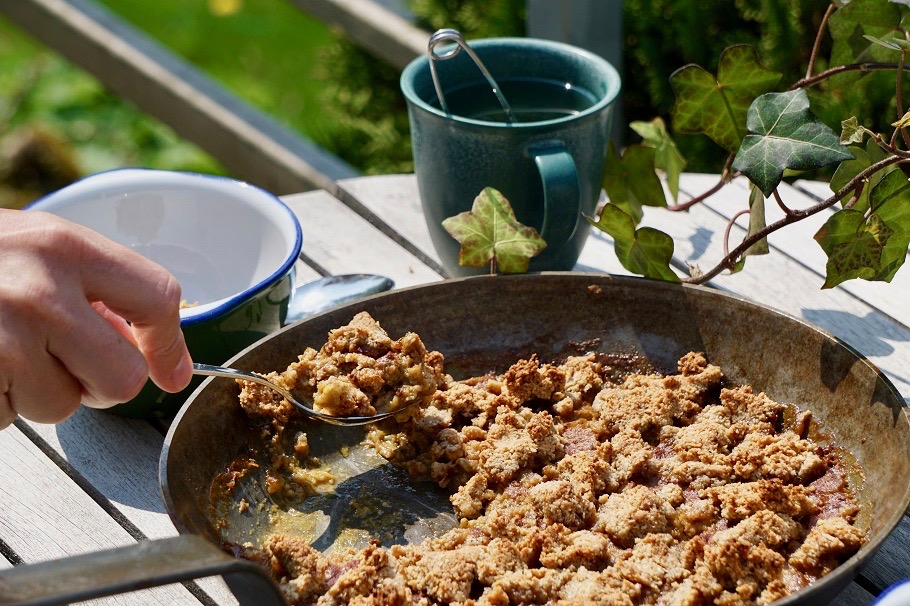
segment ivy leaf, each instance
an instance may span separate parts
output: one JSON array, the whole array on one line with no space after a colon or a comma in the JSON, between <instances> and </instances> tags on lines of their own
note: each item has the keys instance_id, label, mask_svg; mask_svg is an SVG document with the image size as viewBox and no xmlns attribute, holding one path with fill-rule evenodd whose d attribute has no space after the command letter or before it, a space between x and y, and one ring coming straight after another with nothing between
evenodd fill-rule
<instances>
[{"instance_id":1,"label":"ivy leaf","mask_svg":"<svg viewBox=\"0 0 910 606\"><path fill-rule=\"evenodd\" d=\"M853 160L844 161L836 169L829 183L832 192L836 193L848 184L854 177L874 164L887 156L886 152L879 147L874 140L870 139L867 143L865 149L860 146L850 146L849 149L854 156ZM891 165L874 173L868 178L858 199L851 208L864 212L869 206L869 194L872 188L886 175L896 169L897 165ZM850 196L842 201L842 205L848 203Z\"/></svg>"},{"instance_id":2,"label":"ivy leaf","mask_svg":"<svg viewBox=\"0 0 910 606\"><path fill-rule=\"evenodd\" d=\"M827 277L823 288L830 288L847 280L857 278L889 282L904 263L910 241L910 182L901 171L891 171L875 186L870 195L870 208L868 213L853 208L841 210L831 216L815 237L828 256L826 267Z\"/></svg>"},{"instance_id":3,"label":"ivy leaf","mask_svg":"<svg viewBox=\"0 0 910 606\"><path fill-rule=\"evenodd\" d=\"M904 128L910 126L910 111L908 111L897 121L891 125L898 128Z\"/></svg>"},{"instance_id":4,"label":"ivy leaf","mask_svg":"<svg viewBox=\"0 0 910 606\"><path fill-rule=\"evenodd\" d=\"M676 130L685 133L704 133L717 143L732 153L738 149L745 135L746 113L753 100L760 95L773 89L781 78L781 74L770 70L760 64L755 49L747 44L727 47L720 55L717 78L696 64L684 66L671 75L670 82L676 96L676 102L673 109L673 123Z\"/></svg>"},{"instance_id":5,"label":"ivy leaf","mask_svg":"<svg viewBox=\"0 0 910 606\"><path fill-rule=\"evenodd\" d=\"M814 237L828 256L826 267L827 276L822 288L831 288L849 279L861 278L869 280L874 279L879 271L884 244L891 235L889 228L883 224L878 216L873 214L867 218L862 212L852 209L843 209L831 216Z\"/></svg>"},{"instance_id":6,"label":"ivy leaf","mask_svg":"<svg viewBox=\"0 0 910 606\"><path fill-rule=\"evenodd\" d=\"M839 138L830 127L819 121L809 109L809 101L804 89L782 93L768 93L757 98L749 108L747 124L750 134L746 136L734 160L732 168L745 174L768 197L781 181L785 169L805 170L822 167L832 163L853 158L849 150L839 142Z\"/></svg>"},{"instance_id":7,"label":"ivy leaf","mask_svg":"<svg viewBox=\"0 0 910 606\"><path fill-rule=\"evenodd\" d=\"M655 148L641 145L632 145L626 148L620 158L612 141L609 145L603 180L603 186L611 202L619 207L637 223L641 221L643 215L642 206L666 206L666 198L659 179L655 171Z\"/></svg>"},{"instance_id":8,"label":"ivy leaf","mask_svg":"<svg viewBox=\"0 0 910 606\"><path fill-rule=\"evenodd\" d=\"M496 189L487 186L475 199L471 210L446 219L441 224L447 232L460 242L459 265L482 268L494 264L502 273L519 273L527 271L530 259L546 248L546 243L534 228L519 223L507 199Z\"/></svg>"},{"instance_id":9,"label":"ivy leaf","mask_svg":"<svg viewBox=\"0 0 910 606\"><path fill-rule=\"evenodd\" d=\"M894 60L894 50L883 43L893 43L901 35L899 31L901 20L900 8L895 4L878 0L854 0L835 11L829 19L829 28L833 41L830 66L867 62L885 62ZM854 79L860 76L854 75Z\"/></svg>"},{"instance_id":10,"label":"ivy leaf","mask_svg":"<svg viewBox=\"0 0 910 606\"><path fill-rule=\"evenodd\" d=\"M910 243L910 181L901 170L893 170L883 177L872 190L870 196L870 208L893 233L886 243L882 252L880 274L877 278L889 283L897 271L904 263Z\"/></svg>"},{"instance_id":11,"label":"ivy leaf","mask_svg":"<svg viewBox=\"0 0 910 606\"><path fill-rule=\"evenodd\" d=\"M750 187L749 208L749 225L747 237L762 229L766 226L766 218L765 207L766 199L760 190L753 183ZM732 269L732 273L736 273L742 270L745 265L746 257L754 255L764 255L770 252L768 243L766 238L763 238L747 248L747 249L737 261Z\"/></svg>"},{"instance_id":12,"label":"ivy leaf","mask_svg":"<svg viewBox=\"0 0 910 606\"><path fill-rule=\"evenodd\" d=\"M841 122L842 131L840 137L840 142L845 145L849 145L851 143L862 143L864 139L866 131L865 128L858 124L858 119L854 116Z\"/></svg>"},{"instance_id":13,"label":"ivy leaf","mask_svg":"<svg viewBox=\"0 0 910 606\"><path fill-rule=\"evenodd\" d=\"M597 222L588 219L594 226L610 235L615 240L615 251L619 260L626 269L634 273L650 278L679 283L680 279L670 267L674 246L672 238L665 233L650 227L636 228L636 224L630 216L615 204L611 203L605 206Z\"/></svg>"},{"instance_id":14,"label":"ivy leaf","mask_svg":"<svg viewBox=\"0 0 910 606\"><path fill-rule=\"evenodd\" d=\"M679 178L687 162L680 152L674 141L667 131L666 126L662 118L658 117L649 122L639 121L630 122L630 126L644 141L644 145L655 148L655 167L665 172L669 189L674 201L678 199L679 187Z\"/></svg>"}]
</instances>

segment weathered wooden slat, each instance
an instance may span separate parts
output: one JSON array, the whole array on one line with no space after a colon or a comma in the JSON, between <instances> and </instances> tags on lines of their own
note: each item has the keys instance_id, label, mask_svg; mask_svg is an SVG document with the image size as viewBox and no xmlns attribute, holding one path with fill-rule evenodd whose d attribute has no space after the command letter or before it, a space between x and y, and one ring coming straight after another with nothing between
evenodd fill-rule
<instances>
[{"instance_id":1,"label":"weathered wooden slat","mask_svg":"<svg viewBox=\"0 0 910 606\"><path fill-rule=\"evenodd\" d=\"M870 593L855 583L851 583L847 588L837 596L830 604L830 606L866 606L874 600L874 596Z\"/></svg>"},{"instance_id":2,"label":"weathered wooden slat","mask_svg":"<svg viewBox=\"0 0 910 606\"><path fill-rule=\"evenodd\" d=\"M53 463L16 426L0 431L0 450L3 454L3 464L0 468L0 536L27 564L134 543L134 539ZM200 604L184 586L174 585L98 600L98 604Z\"/></svg>"},{"instance_id":3,"label":"weathered wooden slat","mask_svg":"<svg viewBox=\"0 0 910 606\"><path fill-rule=\"evenodd\" d=\"M96 491L95 499L103 500L121 527L126 526L133 539L145 538L154 539L176 536L177 531L166 512L158 485L158 460L164 436L144 421L115 416L104 412L81 408L69 419L58 426L26 422L29 428L61 459L70 467L70 473L77 476L77 481L85 481L92 491ZM237 603L221 579L204 579L196 583L219 604Z\"/></svg>"},{"instance_id":4,"label":"weathered wooden slat","mask_svg":"<svg viewBox=\"0 0 910 606\"><path fill-rule=\"evenodd\" d=\"M442 277L416 257L393 241L351 209L326 192L317 191L294 196L287 196L283 199L294 211L300 219L304 235L303 253L334 274L353 273L374 273L384 275L394 280L397 288L438 280Z\"/></svg>"},{"instance_id":5,"label":"weathered wooden slat","mask_svg":"<svg viewBox=\"0 0 910 606\"><path fill-rule=\"evenodd\" d=\"M768 239L771 246L810 268L816 275L809 278L817 289L822 287L826 270L827 256L813 237L830 215L832 211L824 211L792 224L773 234ZM910 326L910 307L905 304L910 296L910 271L903 267L890 283L852 280L842 283L838 288L850 293L886 313L906 326ZM728 219L738 211L748 207L748 182L744 179L736 179L706 201L704 205ZM795 188L783 183L780 188L781 196L785 204L794 209L808 208L818 201ZM717 176L688 174L683 177L681 184L688 194L695 195L708 189L717 182ZM769 223L783 217L784 213L772 199L766 202L766 216ZM762 261L754 257L747 261L747 267ZM743 226L747 225L745 216L738 221Z\"/></svg>"},{"instance_id":6,"label":"weathered wooden slat","mask_svg":"<svg viewBox=\"0 0 910 606\"><path fill-rule=\"evenodd\" d=\"M290 0L305 12L326 23L334 25L342 29L348 38L377 58L400 70L418 55L426 52L429 34L391 10L371 0Z\"/></svg>"},{"instance_id":7,"label":"weathered wooden slat","mask_svg":"<svg viewBox=\"0 0 910 606\"><path fill-rule=\"evenodd\" d=\"M217 159L233 174L277 194L294 193L314 189L334 190L334 180L355 176L359 173L350 166L236 97L188 63L91 0L17 0L0 2L0 11L19 26L96 77L107 87L142 110L171 126L177 133L200 146Z\"/></svg>"}]
</instances>

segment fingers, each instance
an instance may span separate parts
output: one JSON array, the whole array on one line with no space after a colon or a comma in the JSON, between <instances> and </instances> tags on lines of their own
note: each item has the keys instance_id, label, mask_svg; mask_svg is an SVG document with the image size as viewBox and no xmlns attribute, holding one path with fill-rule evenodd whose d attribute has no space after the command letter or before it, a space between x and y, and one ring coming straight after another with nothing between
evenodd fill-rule
<instances>
[{"instance_id":1,"label":"fingers","mask_svg":"<svg viewBox=\"0 0 910 606\"><path fill-rule=\"evenodd\" d=\"M71 415L81 400L90 405L102 407L129 400L137 395L149 376L164 389L173 392L186 387L191 377L191 362L180 328L179 312L180 288L173 276L154 262L85 228L44 213L0 210L0 403L0 428L12 422L17 414L39 422L57 422Z\"/></svg>"},{"instance_id":2,"label":"fingers","mask_svg":"<svg viewBox=\"0 0 910 606\"><path fill-rule=\"evenodd\" d=\"M4 429L13 423L17 416L12 407L6 393L0 393L0 430Z\"/></svg>"},{"instance_id":3,"label":"fingers","mask_svg":"<svg viewBox=\"0 0 910 606\"><path fill-rule=\"evenodd\" d=\"M110 319L110 313L130 322L130 333L147 363L148 374L157 385L166 391L175 392L187 387L192 375L191 361L180 326L179 307L181 290L174 276L158 265L130 250L120 247L109 241L94 241L82 251L82 277L87 296L92 300L103 302L105 309L104 315ZM113 319L114 326L123 326Z\"/></svg>"},{"instance_id":4,"label":"fingers","mask_svg":"<svg viewBox=\"0 0 910 606\"><path fill-rule=\"evenodd\" d=\"M130 400L138 394L148 378L148 365L142 353L136 346L126 322L105 310L107 319L98 313L95 308L85 301L76 299L67 302L66 309L59 311L57 321L50 327L47 351L64 365L67 371L77 379L84 395L83 402L87 405L98 408L104 408ZM125 335L119 330L127 330Z\"/></svg>"},{"instance_id":5,"label":"fingers","mask_svg":"<svg viewBox=\"0 0 910 606\"><path fill-rule=\"evenodd\" d=\"M39 422L56 423L66 419L77 409L82 396L82 386L58 360L40 347L36 346L31 333L11 327L10 323L0 321L0 333L6 346L0 359L0 365L6 373L0 386L0 427L4 427L13 422L17 415Z\"/></svg>"}]
</instances>

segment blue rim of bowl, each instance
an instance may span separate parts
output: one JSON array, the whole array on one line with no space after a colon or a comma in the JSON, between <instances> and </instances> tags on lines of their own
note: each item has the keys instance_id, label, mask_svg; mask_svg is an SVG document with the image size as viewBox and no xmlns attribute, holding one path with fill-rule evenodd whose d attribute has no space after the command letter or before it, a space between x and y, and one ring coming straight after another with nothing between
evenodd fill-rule
<instances>
[{"instance_id":1,"label":"blue rim of bowl","mask_svg":"<svg viewBox=\"0 0 910 606\"><path fill-rule=\"evenodd\" d=\"M890 594L895 593L901 588L910 584L910 579L904 579L894 583L883 590L869 606L875 606L881 604Z\"/></svg>"},{"instance_id":2,"label":"blue rim of bowl","mask_svg":"<svg viewBox=\"0 0 910 606\"><path fill-rule=\"evenodd\" d=\"M302 247L303 238L301 226L295 214L280 198L258 186L230 177L185 171L176 171L144 168L140 167L124 167L101 171L85 176L58 190L37 199L24 207L23 210L42 210L33 208L57 195L68 187L97 176L120 172L142 172L158 174L174 174L195 179L207 179L230 183L250 188L265 195L265 199L273 201L291 218L295 231L295 239L288 256L278 268L266 278L240 292L223 299L219 305L200 313L180 318L181 326L190 326L209 321L228 312L263 291L271 287L289 273L299 257Z\"/></svg>"}]
</instances>

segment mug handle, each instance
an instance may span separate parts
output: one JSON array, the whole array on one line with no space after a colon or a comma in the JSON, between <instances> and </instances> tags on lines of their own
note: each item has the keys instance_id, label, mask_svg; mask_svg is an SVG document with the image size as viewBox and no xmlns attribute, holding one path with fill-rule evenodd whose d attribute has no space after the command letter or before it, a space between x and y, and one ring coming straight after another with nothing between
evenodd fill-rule
<instances>
[{"instance_id":1,"label":"mug handle","mask_svg":"<svg viewBox=\"0 0 910 606\"><path fill-rule=\"evenodd\" d=\"M533 158L542 179L544 198L544 218L540 236L553 248L560 246L572 238L577 228L580 212L580 192L578 174L574 160L562 143L555 142L531 147L527 150Z\"/></svg>"}]
</instances>

